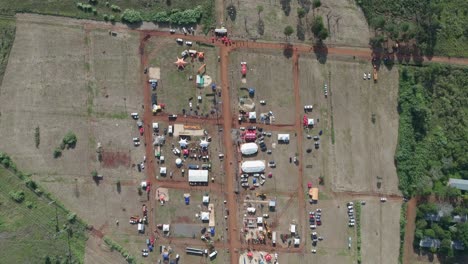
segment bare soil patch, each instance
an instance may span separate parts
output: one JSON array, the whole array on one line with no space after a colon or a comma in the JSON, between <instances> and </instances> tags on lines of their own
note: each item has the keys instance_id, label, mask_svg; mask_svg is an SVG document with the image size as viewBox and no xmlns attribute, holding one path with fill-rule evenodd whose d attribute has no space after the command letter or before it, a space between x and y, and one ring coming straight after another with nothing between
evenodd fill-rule
<instances>
[{"instance_id":1,"label":"bare soil patch","mask_svg":"<svg viewBox=\"0 0 468 264\"><path fill-rule=\"evenodd\" d=\"M120 166L129 167L131 161L128 153L118 152L119 151L113 152L107 151L103 151L102 154L102 164L104 168L115 168Z\"/></svg>"}]
</instances>

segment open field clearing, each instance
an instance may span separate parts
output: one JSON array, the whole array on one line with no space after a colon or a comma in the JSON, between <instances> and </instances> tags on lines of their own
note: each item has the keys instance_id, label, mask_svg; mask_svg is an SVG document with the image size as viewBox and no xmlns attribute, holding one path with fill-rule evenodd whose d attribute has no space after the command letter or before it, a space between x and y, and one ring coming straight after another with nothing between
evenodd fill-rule
<instances>
[{"instance_id":1,"label":"open field clearing","mask_svg":"<svg viewBox=\"0 0 468 264\"><path fill-rule=\"evenodd\" d=\"M69 249L67 245L67 233L63 228L64 225L69 225L72 231L70 238L70 247L73 260L82 260L85 253L85 247L87 236L86 226L77 220L71 223L67 220L68 216L68 212L63 209L61 205L57 205L49 199L39 196L25 186L25 182L21 180L15 175L1 167L0 170L0 248L1 246L0 256L3 263L28 263L37 262L40 258L43 262L47 256L54 258L57 256L61 259L65 260ZM20 202L14 201L11 197L11 192L22 192L24 199ZM60 229L58 233L56 229Z\"/></svg>"},{"instance_id":2,"label":"open field clearing","mask_svg":"<svg viewBox=\"0 0 468 264\"><path fill-rule=\"evenodd\" d=\"M331 95L333 131L334 137L333 161L330 173L334 178L332 187L334 191L377 192L388 194L398 194L398 180L394 163L394 156L398 132L397 93L397 71L388 71L382 67L379 73L379 81L375 84L370 80L363 80L363 72L371 72L370 66L362 64L345 62L329 61L327 68L329 72L328 88Z\"/></svg>"},{"instance_id":3,"label":"open field clearing","mask_svg":"<svg viewBox=\"0 0 468 264\"><path fill-rule=\"evenodd\" d=\"M322 1L321 6L314 10L312 7L312 1L298 1L305 3L302 5L296 1L284 1L286 7L283 10L281 2L277 0L273 1L264 0L256 1L240 0L235 2L226 1L225 6L226 10L232 5L236 11L236 16L230 16L228 11L226 11L226 27L237 37L252 38L258 38L273 41L285 41L285 36L283 32L284 27L288 25L293 26L294 32L290 39L294 41L305 41L310 43L313 39L313 35L311 29L312 23L315 16L322 16L324 24L329 29L330 37L324 42L339 45L362 46L367 46L370 34L366 20L362 12L353 1L340 0ZM303 7L306 12L304 18L299 18L297 11L298 7ZM286 14L285 9L289 9L286 6L289 6L290 13ZM260 13L258 6L262 7Z\"/></svg>"},{"instance_id":4,"label":"open field clearing","mask_svg":"<svg viewBox=\"0 0 468 264\"><path fill-rule=\"evenodd\" d=\"M271 110L276 118L273 124L294 124L294 111L290 110L294 107L293 81L291 60L286 59L281 52L243 50L230 53L229 76L230 74L229 87L231 99L231 107L234 113L238 113L240 108L239 105L239 98L244 98L246 101L245 106L249 103L247 99L249 93L242 88L255 88L255 94L253 98L255 101L254 109L257 113L257 122L260 123L260 113L267 113ZM247 62L247 72L245 80L241 77L241 62ZM265 100L267 105L260 105L259 100Z\"/></svg>"},{"instance_id":5,"label":"open field clearing","mask_svg":"<svg viewBox=\"0 0 468 264\"><path fill-rule=\"evenodd\" d=\"M114 234L127 231L123 225L121 231L115 225L115 221L126 222L131 209L125 206L135 201L146 201L146 196L139 197L136 186L146 177L131 166L143 160L144 153L143 148L133 147L132 136L139 136L135 121L130 121L129 113L141 109L142 101L138 75L139 71L138 38L133 34L119 33L114 37L110 36L107 31L93 30L85 31L78 21L61 19L48 21L47 17L35 16L18 17L17 24L17 33L0 93L1 108L0 133L4 139L0 144L0 148L11 155L24 170L32 173L33 177L88 223L103 232ZM60 144L63 137L69 130L75 133L78 140L75 148L64 149L60 157L54 158L52 153ZM93 180L90 173L94 170L104 176L103 180ZM97 147L100 142L103 162L98 162ZM39 143L35 138L36 127L39 132ZM111 130L113 137L108 137ZM136 206L135 211L141 210Z\"/></svg>"},{"instance_id":6,"label":"open field clearing","mask_svg":"<svg viewBox=\"0 0 468 264\"><path fill-rule=\"evenodd\" d=\"M389 201L382 203L376 198L361 207L361 218L362 258L363 263L375 262L378 263L396 263L398 262L400 234L399 218L400 214L401 202L397 201Z\"/></svg>"}]
</instances>

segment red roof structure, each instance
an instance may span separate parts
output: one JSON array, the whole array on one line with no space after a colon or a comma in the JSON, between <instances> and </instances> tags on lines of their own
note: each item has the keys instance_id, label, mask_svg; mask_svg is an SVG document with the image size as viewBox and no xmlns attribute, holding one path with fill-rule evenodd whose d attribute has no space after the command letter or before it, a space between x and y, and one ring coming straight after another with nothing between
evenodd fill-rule
<instances>
[{"instance_id":1,"label":"red roof structure","mask_svg":"<svg viewBox=\"0 0 468 264\"><path fill-rule=\"evenodd\" d=\"M257 131L249 131L245 132L244 136L244 140L249 142L251 141L255 141L257 137L256 132Z\"/></svg>"},{"instance_id":2,"label":"red roof structure","mask_svg":"<svg viewBox=\"0 0 468 264\"><path fill-rule=\"evenodd\" d=\"M245 76L247 72L247 68L246 64L242 64L241 67L241 73L244 77Z\"/></svg>"},{"instance_id":3,"label":"red roof structure","mask_svg":"<svg viewBox=\"0 0 468 264\"><path fill-rule=\"evenodd\" d=\"M308 125L308 118L305 114L303 117L303 126L307 127Z\"/></svg>"}]
</instances>

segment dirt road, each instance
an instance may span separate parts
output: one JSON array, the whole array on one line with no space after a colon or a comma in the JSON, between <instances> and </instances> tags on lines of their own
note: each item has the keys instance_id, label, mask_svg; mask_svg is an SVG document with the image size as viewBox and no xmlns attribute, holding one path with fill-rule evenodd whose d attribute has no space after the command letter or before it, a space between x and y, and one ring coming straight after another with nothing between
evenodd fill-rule
<instances>
[{"instance_id":1,"label":"dirt road","mask_svg":"<svg viewBox=\"0 0 468 264\"><path fill-rule=\"evenodd\" d=\"M413 244L415 228L416 210L417 203L417 199L416 198L412 198L411 200L407 202L406 222L405 231L403 258L403 264L407 264L411 263L411 256L413 252Z\"/></svg>"}]
</instances>

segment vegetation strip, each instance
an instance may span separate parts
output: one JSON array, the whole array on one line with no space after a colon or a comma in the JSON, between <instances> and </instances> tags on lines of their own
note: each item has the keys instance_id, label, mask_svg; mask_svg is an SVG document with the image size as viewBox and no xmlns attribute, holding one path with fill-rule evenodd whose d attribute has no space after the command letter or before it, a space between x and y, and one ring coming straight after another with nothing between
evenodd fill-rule
<instances>
[{"instance_id":1,"label":"vegetation strip","mask_svg":"<svg viewBox=\"0 0 468 264\"><path fill-rule=\"evenodd\" d=\"M361 228L360 223L361 209L361 205L360 201L354 201L354 205L356 216L356 223L357 241L357 262L358 264L362 262L361 249Z\"/></svg>"}]
</instances>

